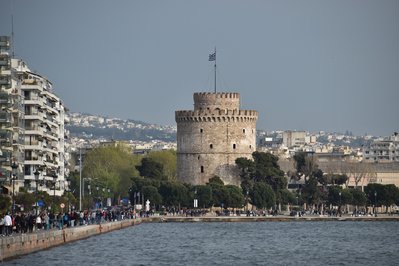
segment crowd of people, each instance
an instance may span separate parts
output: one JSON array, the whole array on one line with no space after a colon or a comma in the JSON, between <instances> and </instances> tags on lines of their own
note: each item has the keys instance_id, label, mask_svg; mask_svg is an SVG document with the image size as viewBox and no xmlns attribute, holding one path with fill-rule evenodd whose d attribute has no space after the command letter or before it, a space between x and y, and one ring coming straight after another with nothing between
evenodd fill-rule
<instances>
[{"instance_id":1,"label":"crowd of people","mask_svg":"<svg viewBox=\"0 0 399 266\"><path fill-rule=\"evenodd\" d=\"M96 224L107 222L118 221L125 219L133 219L137 215L131 210L122 210L106 209L102 210L98 209L98 210L73 211L69 212L55 214L50 212L44 211L37 214L33 212L18 212L12 215L9 212L0 216L0 236L10 236L14 234L23 234L30 233L41 230L60 229L77 226Z\"/></svg>"}]
</instances>

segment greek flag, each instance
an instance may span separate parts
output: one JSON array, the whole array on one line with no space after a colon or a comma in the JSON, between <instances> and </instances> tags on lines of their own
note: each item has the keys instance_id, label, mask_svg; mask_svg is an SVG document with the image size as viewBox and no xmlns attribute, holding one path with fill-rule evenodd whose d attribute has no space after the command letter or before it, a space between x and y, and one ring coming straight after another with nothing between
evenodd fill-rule
<instances>
[{"instance_id":1,"label":"greek flag","mask_svg":"<svg viewBox=\"0 0 399 266\"><path fill-rule=\"evenodd\" d=\"M215 52L211 54L209 54L209 61L216 61L216 52Z\"/></svg>"}]
</instances>

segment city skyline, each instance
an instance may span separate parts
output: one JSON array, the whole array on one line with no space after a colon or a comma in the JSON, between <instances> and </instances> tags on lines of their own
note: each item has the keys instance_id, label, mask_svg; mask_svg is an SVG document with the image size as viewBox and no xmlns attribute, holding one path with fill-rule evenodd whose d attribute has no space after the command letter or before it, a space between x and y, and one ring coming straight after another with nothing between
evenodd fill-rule
<instances>
[{"instance_id":1,"label":"city skyline","mask_svg":"<svg viewBox=\"0 0 399 266\"><path fill-rule=\"evenodd\" d=\"M193 92L213 91L213 63L208 61L208 56L217 46L218 80L218 91L240 92L243 107L259 110L258 129L266 130L351 131L356 135L369 134L387 136L398 130L399 38L396 27L399 23L399 3L395 1L343 1L331 2L295 1L200 1L174 1L162 2L120 1L112 2L101 1L69 2L39 1L31 2L2 0L0 12L0 35L11 35L11 13L14 17L15 57L23 59L37 72L46 76L53 82L55 91L71 111L133 119L164 125L174 125L174 110L191 109Z\"/></svg>"}]
</instances>

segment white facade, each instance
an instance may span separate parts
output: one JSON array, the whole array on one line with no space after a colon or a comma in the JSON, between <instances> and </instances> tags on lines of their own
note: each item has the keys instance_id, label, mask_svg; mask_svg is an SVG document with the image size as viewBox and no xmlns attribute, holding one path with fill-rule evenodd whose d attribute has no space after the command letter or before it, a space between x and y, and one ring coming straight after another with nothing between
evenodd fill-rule
<instances>
[{"instance_id":1,"label":"white facade","mask_svg":"<svg viewBox=\"0 0 399 266\"><path fill-rule=\"evenodd\" d=\"M18 75L21 82L21 88L23 99L25 125L24 140L24 153L25 159L23 172L25 184L30 183L30 191L36 190L36 186L39 191L45 191L51 195L63 195L65 188L65 178L67 171L65 166L68 158L67 148L65 142L65 136L66 132L64 126L66 118L65 109L59 97L54 94L51 82L39 74L31 72L24 61L17 59L12 59L12 67ZM34 173L37 169L40 173L39 178L41 181L36 184ZM55 190L54 188L53 181L55 181Z\"/></svg>"},{"instance_id":2,"label":"white facade","mask_svg":"<svg viewBox=\"0 0 399 266\"><path fill-rule=\"evenodd\" d=\"M399 162L399 137L398 133L396 133L387 140L377 141L372 142L370 145L364 148L363 153L364 160L367 162Z\"/></svg>"}]
</instances>

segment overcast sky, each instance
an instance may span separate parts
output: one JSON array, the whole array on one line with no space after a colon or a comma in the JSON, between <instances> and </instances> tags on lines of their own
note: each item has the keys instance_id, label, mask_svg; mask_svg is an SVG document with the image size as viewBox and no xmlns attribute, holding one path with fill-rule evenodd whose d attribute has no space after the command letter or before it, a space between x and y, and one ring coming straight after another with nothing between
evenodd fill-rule
<instances>
[{"instance_id":1,"label":"overcast sky","mask_svg":"<svg viewBox=\"0 0 399 266\"><path fill-rule=\"evenodd\" d=\"M241 93L242 108L259 110L258 129L268 130L351 131L358 135L369 133L386 137L399 129L399 1L395 0L287 1L234 1L230 0L174 1L56 1L52 0L22 1L0 0L0 35L11 35L11 13L14 14L15 48L16 57L24 59L31 69L47 77L53 82L56 94L60 96L71 111L133 119L165 125L174 125L174 110L193 109L193 92L213 91L213 65L207 57L217 46L218 90Z\"/></svg>"}]
</instances>

